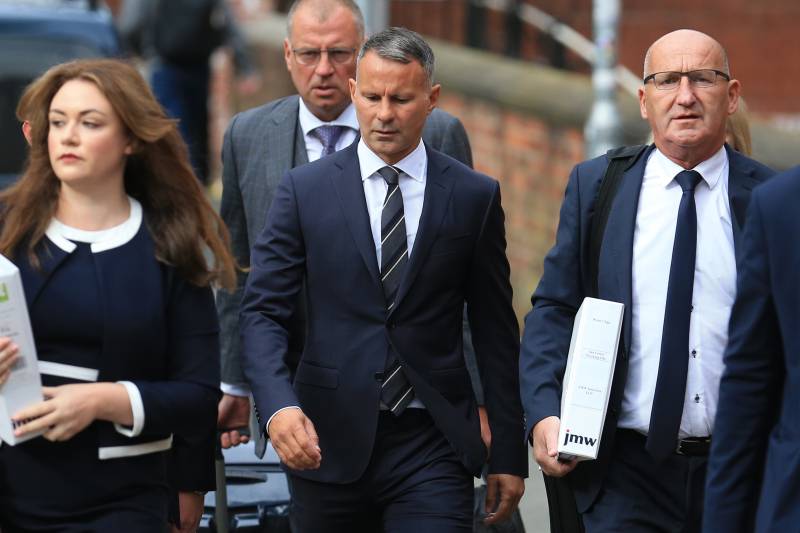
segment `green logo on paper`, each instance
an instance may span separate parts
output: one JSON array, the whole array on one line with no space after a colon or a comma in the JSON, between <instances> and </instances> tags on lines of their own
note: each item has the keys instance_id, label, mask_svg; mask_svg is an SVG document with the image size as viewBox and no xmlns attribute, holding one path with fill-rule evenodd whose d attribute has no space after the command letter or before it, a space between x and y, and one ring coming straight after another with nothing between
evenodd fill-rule
<instances>
[{"instance_id":1,"label":"green logo on paper","mask_svg":"<svg viewBox=\"0 0 800 533\"><path fill-rule=\"evenodd\" d=\"M5 302L9 300L9 295L7 287L5 283L0 283L0 303Z\"/></svg>"}]
</instances>

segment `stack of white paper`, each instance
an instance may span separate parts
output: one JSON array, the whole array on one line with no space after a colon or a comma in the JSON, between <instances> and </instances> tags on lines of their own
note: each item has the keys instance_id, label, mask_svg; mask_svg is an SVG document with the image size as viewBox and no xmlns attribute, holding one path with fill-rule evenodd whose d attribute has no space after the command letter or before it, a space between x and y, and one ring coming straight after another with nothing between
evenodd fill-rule
<instances>
[{"instance_id":1,"label":"stack of white paper","mask_svg":"<svg viewBox=\"0 0 800 533\"><path fill-rule=\"evenodd\" d=\"M560 426L558 441L559 458L567 460L575 459L582 460L597 458L612 383L623 316L624 304L592 298L585 298L575 318L562 391Z\"/></svg>"},{"instance_id":2,"label":"stack of white paper","mask_svg":"<svg viewBox=\"0 0 800 533\"><path fill-rule=\"evenodd\" d=\"M42 433L30 434L20 439L14 436L15 425L10 417L23 408L43 400L42 390L36 352L24 293L18 268L6 258L0 255L0 337L10 337L19 348L19 354L8 379L0 388L0 438L5 443L13 445L37 436Z\"/></svg>"}]
</instances>

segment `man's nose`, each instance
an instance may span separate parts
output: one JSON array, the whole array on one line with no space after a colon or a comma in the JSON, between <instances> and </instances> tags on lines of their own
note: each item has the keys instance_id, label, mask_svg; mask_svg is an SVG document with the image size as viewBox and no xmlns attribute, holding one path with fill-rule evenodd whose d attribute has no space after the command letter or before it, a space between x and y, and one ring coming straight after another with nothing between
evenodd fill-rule
<instances>
[{"instance_id":1,"label":"man's nose","mask_svg":"<svg viewBox=\"0 0 800 533\"><path fill-rule=\"evenodd\" d=\"M379 105L378 112L378 119L383 123L390 122L393 118L394 111L388 97L382 97Z\"/></svg>"},{"instance_id":2,"label":"man's nose","mask_svg":"<svg viewBox=\"0 0 800 533\"><path fill-rule=\"evenodd\" d=\"M689 76L683 76L680 81L677 91L677 95L676 100L678 104L685 106L691 106L696 100L695 88L690 81Z\"/></svg>"},{"instance_id":3,"label":"man's nose","mask_svg":"<svg viewBox=\"0 0 800 533\"><path fill-rule=\"evenodd\" d=\"M329 57L329 54L326 50L320 53L319 61L316 66L315 70L316 74L323 77L331 75L334 71L333 65Z\"/></svg>"}]
</instances>

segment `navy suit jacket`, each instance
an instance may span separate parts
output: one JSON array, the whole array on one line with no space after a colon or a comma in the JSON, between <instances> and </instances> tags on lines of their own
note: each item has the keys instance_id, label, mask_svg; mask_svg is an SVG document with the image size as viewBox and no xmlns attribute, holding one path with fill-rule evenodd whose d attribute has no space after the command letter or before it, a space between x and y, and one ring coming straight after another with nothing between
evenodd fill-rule
<instances>
[{"instance_id":1,"label":"navy suit jacket","mask_svg":"<svg viewBox=\"0 0 800 533\"><path fill-rule=\"evenodd\" d=\"M375 375L382 372L391 346L403 362L416 393L467 469L477 476L486 460L486 450L481 440L476 405L462 351L462 314L465 299L468 303L472 336L482 375L493 438L490 472L523 475L527 473L526 452L518 433L524 421L517 391L518 327L511 303L508 262L505 255L504 219L498 183L443 154L429 149L426 187L418 234L393 309L387 313L355 145L287 173L277 191L265 227L252 249L252 268L246 286L241 320L245 374L251 386L262 431L269 417L280 408L298 404L317 427L323 459L320 469L295 474L322 482L345 483L360 478L371 456L379 412L379 384ZM303 283L306 288L308 330L304 349L292 383L284 358L288 349L290 318Z\"/></svg>"},{"instance_id":2,"label":"navy suit jacket","mask_svg":"<svg viewBox=\"0 0 800 533\"><path fill-rule=\"evenodd\" d=\"M576 165L570 176L561 210L555 245L545 259L543 276L532 298L533 308L526 318L520 360L521 395L526 417L526 437L537 422L548 416L559 416L562 384L575 314L592 286L589 276L589 239L593 209L599 186L609 162L605 155ZM623 176L609 215L601 247L598 270L598 297L625 304L622 335L599 453L597 460L583 462L567 477L574 490L579 511L584 512L592 503L601 487L611 453L626 381L631 338L632 264L633 240L639 195L647 159L652 150L652 145ZM730 166L728 191L732 217L733 234L737 257L740 251L740 237L750 193L754 186L773 174L772 170L728 148Z\"/></svg>"},{"instance_id":3,"label":"navy suit jacket","mask_svg":"<svg viewBox=\"0 0 800 533\"><path fill-rule=\"evenodd\" d=\"M725 357L726 367L721 380L719 402L707 479L704 531L729 533L748 532L797 531L800 523L800 214L800 167L796 167L755 190L750 206L739 266L738 292L731 316L729 342Z\"/></svg>"},{"instance_id":4,"label":"navy suit jacket","mask_svg":"<svg viewBox=\"0 0 800 533\"><path fill-rule=\"evenodd\" d=\"M130 462L131 482L154 474L137 461L131 447L172 438L169 466L173 488L180 490L213 490L215 484L213 465L217 404L219 400L218 327L211 287L196 287L186 281L172 268L158 261L155 256L155 246L146 225L144 221L130 243L93 255L102 292L104 324L102 353L97 382L132 381L141 395L145 416L144 428L138 437L129 437L119 434L110 422L95 421L98 447L116 447L122 460ZM34 268L23 251L12 258L19 268L29 310L37 308L42 290L69 254L45 237L36 249L42 268ZM35 335L37 327L35 322L32 326Z\"/></svg>"}]
</instances>

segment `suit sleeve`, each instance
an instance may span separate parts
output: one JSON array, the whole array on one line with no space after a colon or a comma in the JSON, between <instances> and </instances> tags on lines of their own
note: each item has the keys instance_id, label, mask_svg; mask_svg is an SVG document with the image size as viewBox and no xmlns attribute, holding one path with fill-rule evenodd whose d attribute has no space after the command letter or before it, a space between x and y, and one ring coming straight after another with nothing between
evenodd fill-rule
<instances>
[{"instance_id":1,"label":"suit sleeve","mask_svg":"<svg viewBox=\"0 0 800 533\"><path fill-rule=\"evenodd\" d=\"M708 469L703 531L749 532L754 530L755 507L758 500L769 435L777 413L779 396L784 378L782 344L772 295L774 290L770 277L771 268L764 223L764 210L758 188L752 198L743 235L743 250L738 271L738 290L730 321L729 341L725 356L725 369L721 380L718 405ZM770 231L781 231L779 227Z\"/></svg>"},{"instance_id":2,"label":"suit sleeve","mask_svg":"<svg viewBox=\"0 0 800 533\"><path fill-rule=\"evenodd\" d=\"M225 134L222 153L223 167L223 187L220 214L230 233L232 251L239 266L248 266L250 262L249 240L247 223L239 181L235 149L235 128L237 124L237 117L235 117ZM220 326L221 364L222 381L236 386L246 386L246 381L242 370L239 315L244 286L247 276L246 272L237 271L237 283L233 293L223 290L218 291L216 302Z\"/></svg>"},{"instance_id":3,"label":"suit sleeve","mask_svg":"<svg viewBox=\"0 0 800 533\"><path fill-rule=\"evenodd\" d=\"M581 218L579 165L572 170L561 209L555 244L545 258L542 278L532 297L532 310L526 315L519 362L520 391L526 417L525 438L529 436L534 425L543 418L560 415L561 388L565 371L574 318L585 294L582 282L581 261Z\"/></svg>"},{"instance_id":4,"label":"suit sleeve","mask_svg":"<svg viewBox=\"0 0 800 533\"><path fill-rule=\"evenodd\" d=\"M263 432L267 420L280 408L300 404L292 388L289 369L285 362L289 346L289 328L303 283L305 271L305 249L295 195L295 190L291 171L284 178L277 190L264 229L254 244L251 255L252 263L243 298L241 318L242 330L243 368L252 391L260 428Z\"/></svg>"},{"instance_id":5,"label":"suit sleeve","mask_svg":"<svg viewBox=\"0 0 800 533\"><path fill-rule=\"evenodd\" d=\"M501 205L499 184L493 181L493 190L477 241L470 277L468 282L467 307L475 350L482 373L485 401L492 433L492 452L489 463L489 473L504 473L526 476L528 470L525 446L519 435L523 425L523 415L518 392L518 380L519 328L512 306L512 290L509 279L510 269L505 253L506 246L503 209Z\"/></svg>"}]
</instances>

